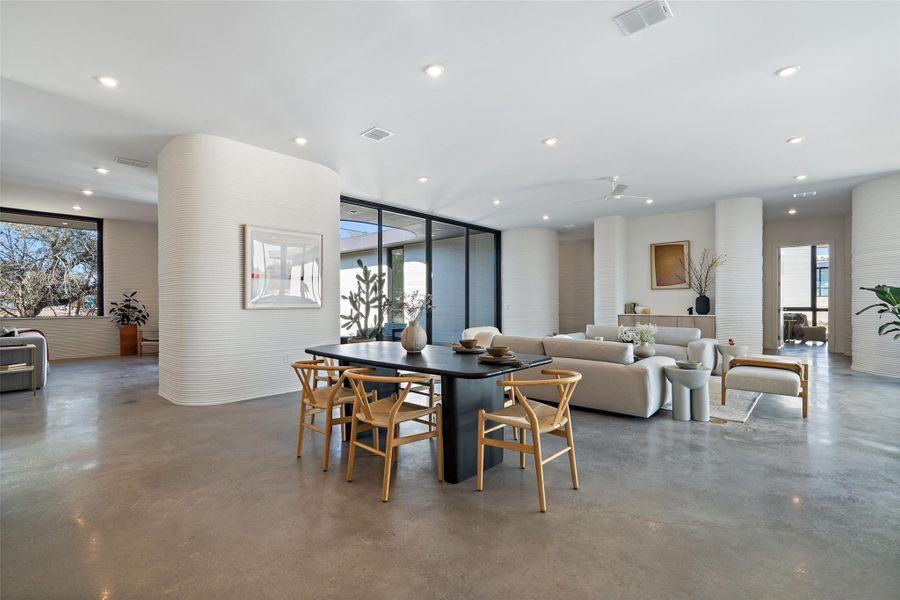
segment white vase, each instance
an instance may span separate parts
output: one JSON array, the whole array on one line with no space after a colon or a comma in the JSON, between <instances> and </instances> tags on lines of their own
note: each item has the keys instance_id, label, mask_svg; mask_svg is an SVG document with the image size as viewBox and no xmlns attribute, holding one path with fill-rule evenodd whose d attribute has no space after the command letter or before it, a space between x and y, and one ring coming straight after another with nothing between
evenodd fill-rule
<instances>
[{"instance_id":1,"label":"white vase","mask_svg":"<svg viewBox=\"0 0 900 600\"><path fill-rule=\"evenodd\" d=\"M654 356L656 352L655 347L651 344L642 343L634 347L634 355L641 359L646 358Z\"/></svg>"},{"instance_id":2,"label":"white vase","mask_svg":"<svg viewBox=\"0 0 900 600\"><path fill-rule=\"evenodd\" d=\"M416 319L410 322L401 332L400 341L403 348L409 353L421 353L427 344L427 334Z\"/></svg>"}]
</instances>

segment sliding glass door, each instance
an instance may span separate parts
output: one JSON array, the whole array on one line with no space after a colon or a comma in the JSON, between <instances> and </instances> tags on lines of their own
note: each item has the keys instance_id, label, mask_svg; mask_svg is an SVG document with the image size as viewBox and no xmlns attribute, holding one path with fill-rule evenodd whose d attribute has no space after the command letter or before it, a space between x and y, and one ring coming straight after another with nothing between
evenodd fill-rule
<instances>
[{"instance_id":1,"label":"sliding glass door","mask_svg":"<svg viewBox=\"0 0 900 600\"><path fill-rule=\"evenodd\" d=\"M432 294L434 311L422 320L431 344L448 344L457 340L467 326L500 325L499 262L500 233L489 229L359 200L343 198L341 205L341 296L357 289L358 259L375 271L385 273L384 296L393 300L415 291ZM403 314L385 315L384 340L396 340L406 323ZM342 300L341 315L348 315L349 302ZM343 329L342 335L355 334Z\"/></svg>"}]
</instances>

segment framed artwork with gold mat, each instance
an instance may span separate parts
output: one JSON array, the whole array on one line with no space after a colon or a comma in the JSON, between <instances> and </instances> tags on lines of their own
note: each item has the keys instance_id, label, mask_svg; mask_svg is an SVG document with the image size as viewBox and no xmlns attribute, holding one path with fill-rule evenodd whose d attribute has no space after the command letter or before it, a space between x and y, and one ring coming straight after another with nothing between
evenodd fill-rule
<instances>
[{"instance_id":1,"label":"framed artwork with gold mat","mask_svg":"<svg viewBox=\"0 0 900 600\"><path fill-rule=\"evenodd\" d=\"M677 241L671 242L650 244L651 264L651 289L689 289L688 273L686 267L688 263L690 254L690 241Z\"/></svg>"}]
</instances>

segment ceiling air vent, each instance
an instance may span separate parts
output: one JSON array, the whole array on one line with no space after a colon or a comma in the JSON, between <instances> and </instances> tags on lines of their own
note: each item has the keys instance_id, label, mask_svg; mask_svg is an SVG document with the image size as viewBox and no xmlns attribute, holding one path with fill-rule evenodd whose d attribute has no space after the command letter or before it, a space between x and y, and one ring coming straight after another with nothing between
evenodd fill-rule
<instances>
[{"instance_id":1,"label":"ceiling air vent","mask_svg":"<svg viewBox=\"0 0 900 600\"><path fill-rule=\"evenodd\" d=\"M629 35L655 24L661 21L672 18L672 13L670 8L665 0L650 0L613 18L624 35Z\"/></svg>"},{"instance_id":2,"label":"ceiling air vent","mask_svg":"<svg viewBox=\"0 0 900 600\"><path fill-rule=\"evenodd\" d=\"M362 133L361 136L374 141L380 141L394 135L393 133L384 129L377 127L372 127L372 128Z\"/></svg>"},{"instance_id":3,"label":"ceiling air vent","mask_svg":"<svg viewBox=\"0 0 900 600\"><path fill-rule=\"evenodd\" d=\"M126 157L116 156L113 160L118 163L125 165L130 166L141 168L146 168L150 165L148 162Z\"/></svg>"}]
</instances>

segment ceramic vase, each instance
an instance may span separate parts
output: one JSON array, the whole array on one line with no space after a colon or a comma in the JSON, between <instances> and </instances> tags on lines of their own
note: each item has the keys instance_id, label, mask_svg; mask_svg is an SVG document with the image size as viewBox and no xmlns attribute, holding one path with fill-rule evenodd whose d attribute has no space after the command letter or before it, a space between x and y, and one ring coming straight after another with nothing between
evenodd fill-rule
<instances>
[{"instance_id":1,"label":"ceramic vase","mask_svg":"<svg viewBox=\"0 0 900 600\"><path fill-rule=\"evenodd\" d=\"M427 344L427 335L425 331L421 326L417 320L413 320L401 331L400 341L403 348L409 353L421 353Z\"/></svg>"},{"instance_id":2,"label":"ceramic vase","mask_svg":"<svg viewBox=\"0 0 900 600\"><path fill-rule=\"evenodd\" d=\"M655 355L656 352L654 346L651 344L642 343L634 347L634 355L639 358L648 358Z\"/></svg>"},{"instance_id":3,"label":"ceramic vase","mask_svg":"<svg viewBox=\"0 0 900 600\"><path fill-rule=\"evenodd\" d=\"M695 310L698 315L704 315L709 314L710 310L710 300L708 296L702 295L696 298L695 305Z\"/></svg>"}]
</instances>

